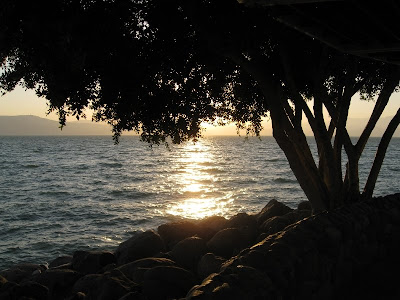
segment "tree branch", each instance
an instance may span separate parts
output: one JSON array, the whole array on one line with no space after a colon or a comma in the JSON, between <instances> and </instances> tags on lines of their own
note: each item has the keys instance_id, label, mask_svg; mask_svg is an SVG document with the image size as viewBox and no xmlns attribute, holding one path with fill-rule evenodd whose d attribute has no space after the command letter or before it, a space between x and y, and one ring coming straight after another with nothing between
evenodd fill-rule
<instances>
[{"instance_id":1,"label":"tree branch","mask_svg":"<svg viewBox=\"0 0 400 300\"><path fill-rule=\"evenodd\" d=\"M392 75L386 82L382 90L381 91L374 107L374 109L367 124L362 133L356 145L356 152L358 156L362 156L361 155L370 136L377 123L383 112L394 90L399 83L400 72L400 68L397 68L396 71Z\"/></svg>"},{"instance_id":2,"label":"tree branch","mask_svg":"<svg viewBox=\"0 0 400 300\"><path fill-rule=\"evenodd\" d=\"M392 119L384 133L378 147L374 161L366 183L364 188L363 195L362 195L364 199L369 199L372 197L373 193L379 173L384 159L387 149L392 137L400 122L400 109L398 109L397 113Z\"/></svg>"}]
</instances>

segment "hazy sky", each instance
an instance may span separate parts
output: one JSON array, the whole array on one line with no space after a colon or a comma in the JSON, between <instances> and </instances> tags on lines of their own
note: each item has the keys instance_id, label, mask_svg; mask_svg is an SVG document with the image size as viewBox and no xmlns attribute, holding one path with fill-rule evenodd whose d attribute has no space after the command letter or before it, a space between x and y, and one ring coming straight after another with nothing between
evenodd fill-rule
<instances>
[{"instance_id":1,"label":"hazy sky","mask_svg":"<svg viewBox=\"0 0 400 300\"><path fill-rule=\"evenodd\" d=\"M46 100L36 97L35 93L30 90L26 91L20 87L17 87L13 92L9 93L4 96L0 96L0 115L14 116L15 115L33 115L54 120L57 120L57 115L53 113L46 117L47 107ZM368 118L372 111L374 106L374 102L368 102L357 99L353 99L349 115L350 118ZM382 117L386 117L393 116L400 106L400 93L393 94L384 112ZM235 125L217 128L211 127L206 129L206 134L219 135L236 135ZM271 127L270 122L264 122L264 128L263 135L271 135ZM89 121L91 118L91 114L90 111L87 115ZM352 131L351 127L348 131Z\"/></svg>"}]
</instances>

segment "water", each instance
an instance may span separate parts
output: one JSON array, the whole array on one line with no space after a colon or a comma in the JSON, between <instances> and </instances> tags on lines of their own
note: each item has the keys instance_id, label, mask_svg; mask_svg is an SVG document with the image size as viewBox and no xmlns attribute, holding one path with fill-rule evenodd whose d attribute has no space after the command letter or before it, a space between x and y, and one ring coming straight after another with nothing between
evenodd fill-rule
<instances>
[{"instance_id":1,"label":"water","mask_svg":"<svg viewBox=\"0 0 400 300\"><path fill-rule=\"evenodd\" d=\"M293 175L283 154L272 138L252 139L246 140L240 137L223 137L207 138L196 144L172 145L170 151L163 146L151 148L136 137L123 137L120 144L115 146L110 137L0 137L0 270L20 262L43 263L64 254L72 254L74 250L97 249L114 250L118 244L138 231L154 228L163 223L182 218L199 218L215 214L227 217L242 211L253 213L262 209L268 201L274 198L292 207L305 198ZM394 139L391 144L377 184L375 196L398 192L400 139ZM362 158L360 170L364 170L371 165L379 139L371 139ZM361 183L365 182L367 172L361 174Z\"/></svg>"}]
</instances>

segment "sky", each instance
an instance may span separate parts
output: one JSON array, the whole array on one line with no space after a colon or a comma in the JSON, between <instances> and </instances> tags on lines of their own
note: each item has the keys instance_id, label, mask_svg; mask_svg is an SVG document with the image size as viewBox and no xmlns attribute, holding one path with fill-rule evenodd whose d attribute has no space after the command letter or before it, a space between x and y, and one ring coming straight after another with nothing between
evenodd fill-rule
<instances>
[{"instance_id":1,"label":"sky","mask_svg":"<svg viewBox=\"0 0 400 300\"><path fill-rule=\"evenodd\" d=\"M47 104L46 100L42 98L38 98L32 90L25 90L21 87L17 87L14 91L0 97L0 116L33 115L53 120L58 120L57 114L53 113L46 116L47 108ZM349 118L361 120L354 120L350 123L349 132L356 128L351 128L352 123L358 126L363 122L366 123L367 119L370 115L374 106L374 102L367 102L354 98L350 107ZM205 135L236 135L236 129L234 125L221 127L205 126L206 128ZM400 106L400 93L395 93L392 96L382 116L382 118L393 116ZM271 122L265 121L263 124L264 128L262 135L272 135ZM87 116L90 121L91 118L91 113L88 111ZM76 118L71 118L67 121L76 121Z\"/></svg>"}]
</instances>

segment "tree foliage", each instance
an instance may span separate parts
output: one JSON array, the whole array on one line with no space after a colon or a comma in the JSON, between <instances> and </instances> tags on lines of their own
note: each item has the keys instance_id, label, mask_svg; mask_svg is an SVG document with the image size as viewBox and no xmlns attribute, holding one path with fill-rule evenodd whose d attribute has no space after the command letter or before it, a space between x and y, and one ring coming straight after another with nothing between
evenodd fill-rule
<instances>
[{"instance_id":1,"label":"tree foliage","mask_svg":"<svg viewBox=\"0 0 400 300\"><path fill-rule=\"evenodd\" d=\"M58 111L62 125L68 113L81 118L85 107L89 106L96 111L93 119L111 123L116 138L125 130L137 130L145 141L160 143L170 136L175 143L200 137L202 121L216 122L223 120L234 122L240 127L246 127L249 133L260 134L262 120L268 113L271 118L274 136L286 156L293 171L315 210L329 209L360 198L358 174L358 161L368 139L390 96L399 84L399 67L351 56L332 49L274 21L268 14L268 9L247 8L232 0L178 0L162 1L148 0L84 1L64 0L42 1L5 0L0 12L0 51L3 71L0 78L0 86L3 91L9 91L21 84L49 100L51 110ZM367 127L354 145L345 129L351 99L358 92L363 100L377 98L375 108ZM302 127L304 114L311 126L318 146L319 161L314 161ZM386 133L377 154L382 160L391 137L399 122L397 113ZM381 164L377 158L363 195L370 198ZM347 162L346 170L341 170L344 158ZM341 156L344 147L347 159Z\"/></svg>"}]
</instances>

